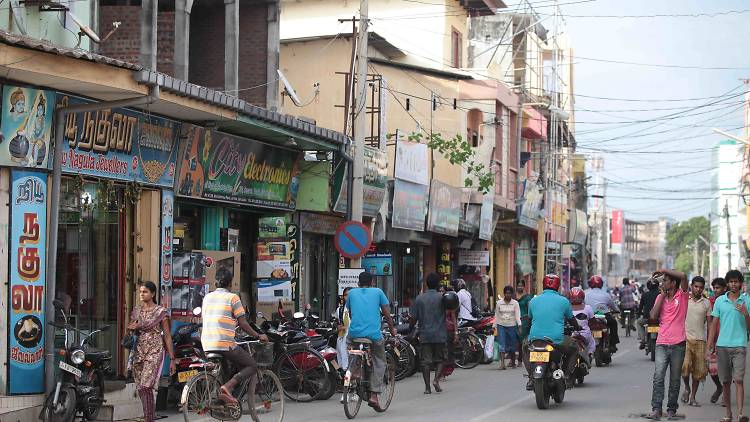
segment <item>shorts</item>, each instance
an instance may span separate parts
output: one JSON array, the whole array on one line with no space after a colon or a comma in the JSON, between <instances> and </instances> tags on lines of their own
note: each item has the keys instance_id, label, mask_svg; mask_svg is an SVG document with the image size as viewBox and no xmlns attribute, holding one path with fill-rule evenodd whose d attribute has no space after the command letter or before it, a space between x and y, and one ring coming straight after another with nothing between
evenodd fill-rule
<instances>
[{"instance_id":1,"label":"shorts","mask_svg":"<svg viewBox=\"0 0 750 422\"><path fill-rule=\"evenodd\" d=\"M687 377L691 375L695 380L702 381L706 376L708 372L706 362L706 345L705 341L699 340L687 340L685 356L682 367L682 377Z\"/></svg>"},{"instance_id":2,"label":"shorts","mask_svg":"<svg viewBox=\"0 0 750 422\"><path fill-rule=\"evenodd\" d=\"M420 343L420 354L421 352L420 360L422 367L429 367L444 362L446 358L446 343Z\"/></svg>"},{"instance_id":3,"label":"shorts","mask_svg":"<svg viewBox=\"0 0 750 422\"><path fill-rule=\"evenodd\" d=\"M722 383L728 383L734 380L744 380L745 371L746 349L745 347L717 347L718 371L718 375Z\"/></svg>"}]
</instances>

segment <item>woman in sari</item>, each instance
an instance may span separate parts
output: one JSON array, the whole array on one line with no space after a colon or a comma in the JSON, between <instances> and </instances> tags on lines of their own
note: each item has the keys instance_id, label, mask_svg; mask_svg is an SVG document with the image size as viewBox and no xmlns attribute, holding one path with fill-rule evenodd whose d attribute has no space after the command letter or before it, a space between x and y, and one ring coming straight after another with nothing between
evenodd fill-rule
<instances>
[{"instance_id":1,"label":"woman in sari","mask_svg":"<svg viewBox=\"0 0 750 422\"><path fill-rule=\"evenodd\" d=\"M138 336L132 363L133 374L138 394L142 402L145 422L153 422L155 417L154 388L161 374L166 350L170 358L170 375L175 373L175 365L171 334L166 309L155 303L156 287L153 282L147 281L140 285L138 291L142 306L134 308L131 317L131 321L127 328L136 332Z\"/></svg>"}]
</instances>

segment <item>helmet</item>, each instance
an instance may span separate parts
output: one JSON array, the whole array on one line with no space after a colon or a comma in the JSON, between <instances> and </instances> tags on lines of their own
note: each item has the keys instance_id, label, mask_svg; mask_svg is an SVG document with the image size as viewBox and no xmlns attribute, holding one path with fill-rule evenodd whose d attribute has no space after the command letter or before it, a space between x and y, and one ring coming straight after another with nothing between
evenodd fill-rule
<instances>
[{"instance_id":1,"label":"helmet","mask_svg":"<svg viewBox=\"0 0 750 422\"><path fill-rule=\"evenodd\" d=\"M590 278L589 283L589 287L592 288L602 288L603 286L603 281L601 276L595 275Z\"/></svg>"},{"instance_id":2,"label":"helmet","mask_svg":"<svg viewBox=\"0 0 750 422\"><path fill-rule=\"evenodd\" d=\"M561 285L561 282L559 277L555 274L549 274L544 277L543 282L543 289L559 290Z\"/></svg>"},{"instance_id":3,"label":"helmet","mask_svg":"<svg viewBox=\"0 0 750 422\"><path fill-rule=\"evenodd\" d=\"M443 294L442 299L442 303L444 308L448 310L455 310L459 308L459 299L457 293L453 291L448 291Z\"/></svg>"},{"instance_id":4,"label":"helmet","mask_svg":"<svg viewBox=\"0 0 750 422\"><path fill-rule=\"evenodd\" d=\"M570 292L570 296L569 298L570 302L574 305L578 305L583 303L585 298L585 294L583 290L579 287L574 287Z\"/></svg>"}]
</instances>

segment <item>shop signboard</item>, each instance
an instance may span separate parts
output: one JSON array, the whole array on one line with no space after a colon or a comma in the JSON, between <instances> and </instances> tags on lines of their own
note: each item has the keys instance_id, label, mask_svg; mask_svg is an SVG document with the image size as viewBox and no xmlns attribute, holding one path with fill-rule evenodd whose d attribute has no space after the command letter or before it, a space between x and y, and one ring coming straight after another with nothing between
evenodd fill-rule
<instances>
[{"instance_id":1,"label":"shop signboard","mask_svg":"<svg viewBox=\"0 0 750 422\"><path fill-rule=\"evenodd\" d=\"M393 207L391 219L392 219L392 227L410 230L423 231L425 224L425 218L427 214L427 207L429 186L414 183L407 181L396 179L394 182Z\"/></svg>"},{"instance_id":2,"label":"shop signboard","mask_svg":"<svg viewBox=\"0 0 750 422\"><path fill-rule=\"evenodd\" d=\"M180 135L180 124L174 121L127 109L106 109L97 111L68 114L66 118L61 167L64 172L140 183L171 188L174 184L178 139ZM92 102L81 98L59 94L58 106L87 104Z\"/></svg>"},{"instance_id":3,"label":"shop signboard","mask_svg":"<svg viewBox=\"0 0 750 422\"><path fill-rule=\"evenodd\" d=\"M363 215L373 217L377 215L382 205L385 198L387 189L388 165L388 158L385 152L375 148L368 147L364 147L364 167L363 190ZM334 211L341 213L347 213L347 207L348 185L346 178L347 172L347 166L342 165L338 167L334 176L334 194L333 198L335 198Z\"/></svg>"},{"instance_id":4,"label":"shop signboard","mask_svg":"<svg viewBox=\"0 0 750 422\"><path fill-rule=\"evenodd\" d=\"M10 218L10 247L9 286L8 345L9 349L8 388L10 394L28 394L43 393L45 389L44 380L44 341L46 326L45 319L46 275L47 191L46 174L32 171L16 170L11 172Z\"/></svg>"},{"instance_id":5,"label":"shop signboard","mask_svg":"<svg viewBox=\"0 0 750 422\"><path fill-rule=\"evenodd\" d=\"M537 220L541 217L540 210L543 198L543 196L535 182L528 179L524 181L523 190L523 195L521 204L519 205L518 216L518 220L519 224L532 229L537 229Z\"/></svg>"},{"instance_id":6,"label":"shop signboard","mask_svg":"<svg viewBox=\"0 0 750 422\"><path fill-rule=\"evenodd\" d=\"M490 266L490 252L482 250L473 250L459 249L458 254L458 265L477 266Z\"/></svg>"},{"instance_id":7,"label":"shop signboard","mask_svg":"<svg viewBox=\"0 0 750 422\"><path fill-rule=\"evenodd\" d=\"M297 210L325 212L329 211L330 199L330 163L326 161L320 162L311 162L301 161L300 166L300 175L299 190L297 198Z\"/></svg>"},{"instance_id":8,"label":"shop signboard","mask_svg":"<svg viewBox=\"0 0 750 422\"><path fill-rule=\"evenodd\" d=\"M373 254L368 254L361 258L361 264L364 270L375 276L389 276L393 275L393 259L391 254L387 253L375 253Z\"/></svg>"},{"instance_id":9,"label":"shop signboard","mask_svg":"<svg viewBox=\"0 0 750 422\"><path fill-rule=\"evenodd\" d=\"M396 145L394 178L422 185L429 185L429 178L428 171L429 167L428 156L428 145L420 143L398 140Z\"/></svg>"},{"instance_id":10,"label":"shop signboard","mask_svg":"<svg viewBox=\"0 0 750 422\"><path fill-rule=\"evenodd\" d=\"M344 222L343 218L335 216L302 212L300 214L300 230L307 233L314 233L328 235L334 235L337 228Z\"/></svg>"},{"instance_id":11,"label":"shop signboard","mask_svg":"<svg viewBox=\"0 0 750 422\"><path fill-rule=\"evenodd\" d=\"M289 221L288 216L274 216L272 217L263 217L259 218L259 238L283 238L286 234L287 225Z\"/></svg>"},{"instance_id":12,"label":"shop signboard","mask_svg":"<svg viewBox=\"0 0 750 422\"><path fill-rule=\"evenodd\" d=\"M295 209L299 180L299 164L303 153L254 141L187 124L182 133L188 138L180 149L178 181L176 180L176 195L186 197L206 199L258 206L291 210Z\"/></svg>"},{"instance_id":13,"label":"shop signboard","mask_svg":"<svg viewBox=\"0 0 750 422\"><path fill-rule=\"evenodd\" d=\"M610 252L617 254L622 253L623 247L623 240L624 218L622 210L613 210L611 216Z\"/></svg>"},{"instance_id":14,"label":"shop signboard","mask_svg":"<svg viewBox=\"0 0 750 422\"><path fill-rule=\"evenodd\" d=\"M0 125L0 166L9 166L46 169L51 167L52 145L50 141L56 96L54 92L10 85L4 85L2 95L2 115Z\"/></svg>"},{"instance_id":15,"label":"shop signboard","mask_svg":"<svg viewBox=\"0 0 750 422\"><path fill-rule=\"evenodd\" d=\"M494 195L490 193L484 195L482 202L480 214L479 234L478 237L483 240L491 241L494 230L493 218L494 208Z\"/></svg>"},{"instance_id":16,"label":"shop signboard","mask_svg":"<svg viewBox=\"0 0 750 422\"><path fill-rule=\"evenodd\" d=\"M160 291L161 305L165 307L171 314L172 268L173 235L174 223L174 193L170 190L162 190L161 219L161 274Z\"/></svg>"},{"instance_id":17,"label":"shop signboard","mask_svg":"<svg viewBox=\"0 0 750 422\"><path fill-rule=\"evenodd\" d=\"M461 189L448 185L437 180L433 180L430 195L430 203L428 223L428 230L437 233L455 237L458 233L461 210L461 199L462 193Z\"/></svg>"},{"instance_id":18,"label":"shop signboard","mask_svg":"<svg viewBox=\"0 0 750 422\"><path fill-rule=\"evenodd\" d=\"M531 257L531 242L527 239L523 239L518 245L515 250L516 260L515 258L515 263L517 271L524 275L533 273L533 269Z\"/></svg>"},{"instance_id":19,"label":"shop signboard","mask_svg":"<svg viewBox=\"0 0 750 422\"><path fill-rule=\"evenodd\" d=\"M289 256L290 260L290 282L292 299L298 300L298 296L294 293L298 291L301 272L300 253L299 244L300 246L300 227L296 224L289 224L287 227L286 238L290 246Z\"/></svg>"},{"instance_id":20,"label":"shop signboard","mask_svg":"<svg viewBox=\"0 0 750 422\"><path fill-rule=\"evenodd\" d=\"M569 214L570 218L568 229L568 242L575 243L581 245L585 244L586 239L588 235L588 227L586 213L579 209L575 209L573 213Z\"/></svg>"},{"instance_id":21,"label":"shop signboard","mask_svg":"<svg viewBox=\"0 0 750 422\"><path fill-rule=\"evenodd\" d=\"M343 290L348 287L351 288L358 288L359 274L365 271L363 268L340 268L338 271L338 294L339 296L343 294Z\"/></svg>"}]
</instances>

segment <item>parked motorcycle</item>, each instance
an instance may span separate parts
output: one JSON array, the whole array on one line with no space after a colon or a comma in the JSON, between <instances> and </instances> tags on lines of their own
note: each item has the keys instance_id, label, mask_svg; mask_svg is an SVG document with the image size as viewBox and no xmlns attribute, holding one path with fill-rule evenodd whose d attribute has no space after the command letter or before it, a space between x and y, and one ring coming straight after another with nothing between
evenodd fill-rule
<instances>
[{"instance_id":1,"label":"parked motorcycle","mask_svg":"<svg viewBox=\"0 0 750 422\"><path fill-rule=\"evenodd\" d=\"M97 419L101 406L104 402L104 373L110 370L111 355L109 351L95 349L89 346L89 340L97 333L108 330L110 326L104 326L87 334L70 325L65 310L61 301L56 299L53 303L56 310L62 314L64 322L51 321L49 325L64 331L64 347L57 352L62 358L58 365L60 373L56 378L55 389L48 396L38 418L46 422L71 422L79 414L86 420L92 421ZM72 338L74 333L82 338L78 345Z\"/></svg>"},{"instance_id":2,"label":"parked motorcycle","mask_svg":"<svg viewBox=\"0 0 750 422\"><path fill-rule=\"evenodd\" d=\"M655 352L656 342L658 334L659 328L659 321L649 319L646 326L646 349L645 347L646 355L650 356L651 361L655 361Z\"/></svg>"},{"instance_id":3,"label":"parked motorcycle","mask_svg":"<svg viewBox=\"0 0 750 422\"><path fill-rule=\"evenodd\" d=\"M166 391L168 401L173 401L179 403L180 395L186 382L199 372L193 365L205 361L205 355L203 351L200 339L200 330L202 325L199 320L201 308L197 307L193 312L193 318L190 323L185 324L176 329L172 336L173 342L173 348L175 355L176 373L171 377L169 385Z\"/></svg>"},{"instance_id":4,"label":"parked motorcycle","mask_svg":"<svg viewBox=\"0 0 750 422\"><path fill-rule=\"evenodd\" d=\"M596 366L599 367L611 363L613 350L612 352L610 345L609 331L608 329L605 315L596 314L594 319L592 319L589 325L593 336L596 342L596 349L594 353L594 358Z\"/></svg>"}]
</instances>

